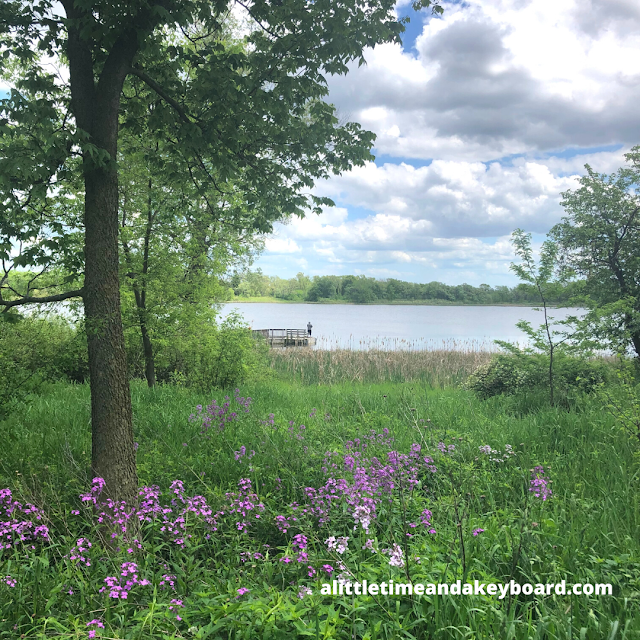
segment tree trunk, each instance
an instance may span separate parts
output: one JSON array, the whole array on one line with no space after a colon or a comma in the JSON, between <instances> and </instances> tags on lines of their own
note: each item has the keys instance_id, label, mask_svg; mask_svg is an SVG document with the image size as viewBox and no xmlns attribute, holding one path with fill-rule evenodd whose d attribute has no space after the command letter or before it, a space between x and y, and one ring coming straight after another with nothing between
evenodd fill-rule
<instances>
[{"instance_id":1,"label":"tree trunk","mask_svg":"<svg viewBox=\"0 0 640 640\"><path fill-rule=\"evenodd\" d=\"M148 331L146 319L147 318L146 307L146 290L141 291L137 283L133 270L129 247L127 243L123 241L123 248L127 262L131 271L132 284L136 305L141 335L145 365L145 377L149 388L154 387L156 382L155 369L155 361L152 342Z\"/></svg>"},{"instance_id":2,"label":"tree trunk","mask_svg":"<svg viewBox=\"0 0 640 640\"><path fill-rule=\"evenodd\" d=\"M639 362L640 360L640 331L636 331L638 332L633 332L631 336L632 343L636 352L636 358Z\"/></svg>"},{"instance_id":3,"label":"tree trunk","mask_svg":"<svg viewBox=\"0 0 640 640\"><path fill-rule=\"evenodd\" d=\"M155 369L155 363L152 345L145 323L141 323L141 329L145 362L145 375L147 382L149 388L154 387L156 382Z\"/></svg>"},{"instance_id":4,"label":"tree trunk","mask_svg":"<svg viewBox=\"0 0 640 640\"><path fill-rule=\"evenodd\" d=\"M93 169L85 174L85 267L84 300L87 329L91 398L92 438L92 475L104 478L106 494L115 500L124 500L131 505L136 502L138 486L132 423L132 410L120 306L118 243L118 205L117 174L114 167Z\"/></svg>"},{"instance_id":5,"label":"tree trunk","mask_svg":"<svg viewBox=\"0 0 640 640\"><path fill-rule=\"evenodd\" d=\"M152 198L152 179L149 177L147 187L148 187L147 198L147 223L145 229L143 260L142 275L143 273L142 288L140 299L136 293L136 301L138 304L145 362L145 375L149 387L155 386L155 364L152 345L147 326L147 317L146 298L148 282L149 260L149 255L151 236L153 228L154 217ZM156 144L156 152L158 149L158 144Z\"/></svg>"},{"instance_id":6,"label":"tree trunk","mask_svg":"<svg viewBox=\"0 0 640 640\"><path fill-rule=\"evenodd\" d=\"M145 377L149 388L154 387L156 382L155 369L155 362L152 342L148 331L146 319L147 318L146 305L146 290L141 291L136 282L134 280L133 287L137 310L142 341L145 366Z\"/></svg>"}]
</instances>

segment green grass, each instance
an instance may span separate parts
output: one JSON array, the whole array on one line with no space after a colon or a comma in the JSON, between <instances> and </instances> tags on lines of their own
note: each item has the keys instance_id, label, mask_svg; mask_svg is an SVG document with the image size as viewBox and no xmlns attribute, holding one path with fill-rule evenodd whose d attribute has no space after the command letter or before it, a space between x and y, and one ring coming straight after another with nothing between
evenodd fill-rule
<instances>
[{"instance_id":1,"label":"green grass","mask_svg":"<svg viewBox=\"0 0 640 640\"><path fill-rule=\"evenodd\" d=\"M480 401L461 388L435 388L421 380L408 383L305 385L275 379L242 387L242 395L253 399L250 409L221 432L213 430L203 439L197 421L188 420L196 405L223 400L222 390L204 394L166 385L151 390L136 382L132 387L140 483L160 486L166 493L172 480L183 479L187 495L202 494L214 508L224 508L225 492L236 491L239 478L248 477L266 509L260 521L246 533L238 532L231 521L208 539L202 522L189 521L193 538L180 550L156 530L144 530L143 550L134 556L154 587L141 588L126 601L114 601L97 592L109 569L130 556L101 546L90 513L73 517L70 509L82 509L78 496L90 483L89 393L86 386L56 385L23 404L1 424L0 485L43 508L54 532L51 545L0 554L0 574L17 577L20 585L11 589L0 582L0 638L27 637L86 638L86 622L99 617L106 625L104 637L127 638L545 638L640 638L639 592L640 582L640 515L637 447L594 398L585 397L570 410L547 407L543 394ZM414 442L433 458L438 472L419 476L421 485L382 502L371 535L381 549L397 542L409 545L411 577L414 582L452 582L459 579L493 582L594 582L614 584L614 597L520 597L510 602L478 596L408 598L319 596L319 586L305 568L343 560L359 579L406 581L404 570L388 566L388 556L362 551L365 535L341 507L324 528L305 516L285 534L274 525L275 516L299 513L289 505L305 501L303 487L319 487L327 480L321 469L327 451L347 454L346 441L387 429L395 441L388 447L376 445L373 452L383 460L390 449L407 454ZM95 561L90 569L74 569L63 557L79 536L92 537ZM544 503L529 492L530 468L543 464L552 483L553 497ZM284 554L292 555L291 539L298 532L309 537L309 562L286 565L278 560ZM330 535L350 535L350 551L343 557L331 556L323 542ZM507 443L518 453L503 463L491 463L477 448L487 444L502 451ZM436 536L406 526L425 508L432 510ZM177 592L165 593L158 584L165 564L177 578ZM265 543L270 545L267 559L241 564L239 553L265 551ZM168 608L171 597L185 601L180 622ZM234 459L241 446L257 452L251 461ZM314 588L314 596L296 597L299 583ZM437 443L455 444L455 455L442 455ZM291 437L290 420L304 439ZM239 587L250 588L249 594L236 598ZM475 538L471 533L475 527L486 530Z\"/></svg>"}]
</instances>

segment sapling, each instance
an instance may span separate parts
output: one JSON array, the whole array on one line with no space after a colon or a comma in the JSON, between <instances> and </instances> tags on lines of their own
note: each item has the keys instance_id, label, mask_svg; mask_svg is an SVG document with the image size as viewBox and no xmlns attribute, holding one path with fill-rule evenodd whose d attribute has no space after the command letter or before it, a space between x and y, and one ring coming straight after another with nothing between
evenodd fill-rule
<instances>
[{"instance_id":1,"label":"sapling","mask_svg":"<svg viewBox=\"0 0 640 640\"><path fill-rule=\"evenodd\" d=\"M523 350L511 343L499 340L494 342L516 356L538 350L549 357L548 376L549 400L553 407L555 384L554 375L554 358L557 354L579 349L581 344L577 341L580 322L576 316L570 316L563 320L556 320L549 313L549 303L552 288L560 283L556 278L558 262L558 245L550 240L546 240L541 247L539 263L534 259L530 232L526 233L521 229L516 229L512 235L512 242L516 256L521 259L521 264L511 263L510 268L520 279L533 285L538 292L544 314L544 322L535 330L529 321L523 320L517 321L516 326L527 335L533 348L527 347Z\"/></svg>"}]
</instances>

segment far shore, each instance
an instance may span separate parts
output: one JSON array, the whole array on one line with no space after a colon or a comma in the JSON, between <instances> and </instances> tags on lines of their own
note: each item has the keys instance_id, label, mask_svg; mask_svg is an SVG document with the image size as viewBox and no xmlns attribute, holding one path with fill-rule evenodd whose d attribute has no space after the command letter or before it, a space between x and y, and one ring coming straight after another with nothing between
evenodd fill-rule
<instances>
[{"instance_id":1,"label":"far shore","mask_svg":"<svg viewBox=\"0 0 640 640\"><path fill-rule=\"evenodd\" d=\"M236 298L221 302L221 304L246 303L300 304L317 305L342 305L365 306L379 305L392 306L412 305L417 306L465 306L518 307L540 307L541 303L467 303L459 301L429 300L380 300L364 303L357 303L349 301L339 300L324 300L315 302L300 300L284 300L277 297L264 297ZM547 305L548 307L553 308L558 305Z\"/></svg>"}]
</instances>

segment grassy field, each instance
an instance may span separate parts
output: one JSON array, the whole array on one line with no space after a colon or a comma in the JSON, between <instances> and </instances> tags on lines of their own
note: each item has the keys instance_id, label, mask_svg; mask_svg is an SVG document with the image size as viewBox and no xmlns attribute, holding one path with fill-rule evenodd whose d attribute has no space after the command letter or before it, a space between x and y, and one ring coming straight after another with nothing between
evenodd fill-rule
<instances>
[{"instance_id":1,"label":"grassy field","mask_svg":"<svg viewBox=\"0 0 640 640\"><path fill-rule=\"evenodd\" d=\"M326 362L321 355L274 355L274 377L239 389L202 394L172 386L132 385L139 473L143 494L135 515L119 512L115 538L110 539L112 511L101 509L98 491L91 492L89 397L87 386L58 385L20 406L1 424L0 487L13 491L0 493L0 636L0 638L474 638L607 639L640 637L640 526L637 447L596 400L586 397L569 410L548 407L543 393L480 401L454 383L482 359L480 355L434 354L396 369L377 354L360 377L351 374L366 362L361 355ZM343 581L438 583L472 582L521 583L611 583L613 596L515 595L334 596L321 594L321 584L339 577ZM344 549L330 538L348 537Z\"/></svg>"}]
</instances>

